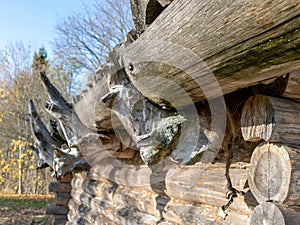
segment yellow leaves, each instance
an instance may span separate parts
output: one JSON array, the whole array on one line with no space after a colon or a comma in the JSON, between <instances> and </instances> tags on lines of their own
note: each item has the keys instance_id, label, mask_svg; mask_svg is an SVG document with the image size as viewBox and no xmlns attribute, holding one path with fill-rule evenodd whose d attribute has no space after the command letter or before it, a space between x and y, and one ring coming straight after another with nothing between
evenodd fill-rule
<instances>
[{"instance_id":1,"label":"yellow leaves","mask_svg":"<svg viewBox=\"0 0 300 225\"><path fill-rule=\"evenodd\" d=\"M31 164L29 167L29 169L33 170L34 168L35 170L35 165Z\"/></svg>"},{"instance_id":2,"label":"yellow leaves","mask_svg":"<svg viewBox=\"0 0 300 225\"><path fill-rule=\"evenodd\" d=\"M9 164L6 164L6 166L5 164L3 168L2 166L0 172L6 173L4 172L9 172L11 169Z\"/></svg>"}]
</instances>

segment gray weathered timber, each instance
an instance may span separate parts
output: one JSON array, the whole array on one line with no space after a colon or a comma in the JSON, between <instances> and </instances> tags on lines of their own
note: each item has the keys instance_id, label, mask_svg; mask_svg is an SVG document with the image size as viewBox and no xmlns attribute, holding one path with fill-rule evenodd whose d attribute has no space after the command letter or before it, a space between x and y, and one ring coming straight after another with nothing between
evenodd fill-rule
<instances>
[{"instance_id":1,"label":"gray weathered timber","mask_svg":"<svg viewBox=\"0 0 300 225\"><path fill-rule=\"evenodd\" d=\"M80 155L80 151L77 147L81 144L85 143L88 141L95 140L100 137L105 137L105 136L94 131L86 127L81 121L75 111L73 106L65 100L61 94L52 84L49 80L44 71L40 72L41 81L42 80L51 101L50 102L46 102L45 106L47 110L54 118L58 120L61 128L63 132L65 138L71 151L68 153L76 157L76 156Z\"/></svg>"},{"instance_id":2,"label":"gray weathered timber","mask_svg":"<svg viewBox=\"0 0 300 225\"><path fill-rule=\"evenodd\" d=\"M288 147L283 145L267 143L263 142L254 151L251 158L250 166L248 176L248 180L250 189L257 201L261 203L268 201L272 201L284 204L288 206L300 206L300 186L299 182L300 164L300 157L299 150Z\"/></svg>"},{"instance_id":3,"label":"gray weathered timber","mask_svg":"<svg viewBox=\"0 0 300 225\"><path fill-rule=\"evenodd\" d=\"M101 101L101 97L108 92L107 84L103 76L95 85L92 89L89 89L88 93L78 102L74 105L74 109L79 118L86 127L93 130L100 130L100 131L113 129L112 128L111 116L111 112Z\"/></svg>"},{"instance_id":4,"label":"gray weathered timber","mask_svg":"<svg viewBox=\"0 0 300 225\"><path fill-rule=\"evenodd\" d=\"M48 191L51 192L55 192L66 193L70 192L71 188L71 185L68 183L67 183L51 182L48 187Z\"/></svg>"},{"instance_id":5,"label":"gray weathered timber","mask_svg":"<svg viewBox=\"0 0 300 225\"><path fill-rule=\"evenodd\" d=\"M163 161L170 155L176 163L185 164L190 163L200 158L202 153L209 150L216 152L220 144L222 137L214 131L208 130L208 121L198 115L196 109L192 107L187 109L178 109L170 108L168 104L161 106L152 103L139 92L131 83L123 66L122 55L123 57L124 46L120 46L111 53L107 66L97 72L105 73L108 86L110 92L102 97L103 103L115 113L132 139L140 150L140 154L146 165L150 166L152 170L161 171L163 166Z\"/></svg>"},{"instance_id":6,"label":"gray weathered timber","mask_svg":"<svg viewBox=\"0 0 300 225\"><path fill-rule=\"evenodd\" d=\"M275 97L260 95L254 95L248 99L244 106L242 111L241 122L241 129L244 140L249 141L258 142L262 140L274 142L281 143L293 146L300 146L300 141L299 137L300 133L300 103L292 100Z\"/></svg>"},{"instance_id":7,"label":"gray weathered timber","mask_svg":"<svg viewBox=\"0 0 300 225\"><path fill-rule=\"evenodd\" d=\"M227 200L225 197L227 182L225 176L225 164L207 165L201 163L191 166L186 166L170 169L165 179L166 187L166 193L172 198L180 199L186 201L195 202L219 206L226 204ZM114 182L120 185L130 187L128 188L141 187L145 190L151 191L150 178L151 171L145 167L136 167L130 166L122 168L114 167L113 165L107 166L103 165L99 165L92 168L89 174L91 180L102 180L108 177ZM239 196L235 199L233 204L228 208L246 213L250 213L253 206L257 203L248 190L244 188L247 178L247 171L245 167L241 168L238 163L231 166L231 177L233 186L239 190L246 192L246 196ZM109 175L113 173L113 177ZM245 163L244 166L248 166Z\"/></svg>"},{"instance_id":8,"label":"gray weathered timber","mask_svg":"<svg viewBox=\"0 0 300 225\"><path fill-rule=\"evenodd\" d=\"M288 75L288 79L286 87L282 95L285 97L287 97L295 100L300 101L300 70L296 71L294 71L289 73Z\"/></svg>"},{"instance_id":9,"label":"gray weathered timber","mask_svg":"<svg viewBox=\"0 0 300 225\"><path fill-rule=\"evenodd\" d=\"M163 99L174 96L172 104L177 105L187 105L179 96L180 89L174 82L178 83L191 97L196 103L206 98L212 98L224 93L228 93L276 77L283 75L300 68L300 54L299 50L300 44L300 4L299 0L259 1L239 1L229 0L221 2L217 0L204 1L192 0L178 0L171 3L151 25L141 37L126 47L125 56L125 67L131 80L136 88L145 96L150 99L157 98ZM217 91L218 83L222 90ZM168 82L164 79L158 78L165 78L173 82ZM150 83L149 76L153 76Z\"/></svg>"},{"instance_id":10,"label":"gray weathered timber","mask_svg":"<svg viewBox=\"0 0 300 225\"><path fill-rule=\"evenodd\" d=\"M39 163L38 167L43 168L44 168L43 163L47 163L52 169L54 165L54 150L53 145L56 146L59 144L52 138L50 133L42 121L36 110L36 108L32 100L30 100L29 103L29 109L30 119L31 129L34 140L34 144L33 149L35 154L38 159Z\"/></svg>"},{"instance_id":11,"label":"gray weathered timber","mask_svg":"<svg viewBox=\"0 0 300 225\"><path fill-rule=\"evenodd\" d=\"M174 172L168 177L169 183L167 191L173 192L172 200L167 205L163 214L166 222L173 224L242 224L249 224L250 218L251 210L255 205L250 204L248 196L239 196L228 210L228 216L224 222L218 215L218 210L221 204L225 203L225 196L222 192L226 190L226 182L225 177L221 175L224 173L225 165L221 166L217 165L212 168L208 168L208 173L198 171L202 169L198 166L181 167L179 175ZM89 218L96 212L108 217L113 221L127 221L123 218L126 214L115 213L117 210L126 208L128 213L133 216L129 218L133 224L141 224L137 222L138 215L148 215L148 218L154 218L157 222L160 218L160 214L156 208L156 193L148 186L144 186L138 181L140 178L137 174L135 184L132 180L132 186L120 185L112 192L111 189L113 185L100 175L91 177L91 173L76 173L72 183L72 189L71 194L74 201L69 203L70 213L73 215L77 214L71 210L72 206L70 204L83 205L87 206L91 210L86 213L84 219ZM233 184L241 189L245 183L247 178L246 169L239 169L238 164L233 164ZM219 192L208 193L211 188L217 181L217 176L223 177L223 182L217 182L221 185L218 189ZM187 179L193 179L192 186L184 184ZM149 222L144 221L142 224L152 224ZM208 181L212 174L213 181ZM212 202L213 198L215 206L208 203ZM207 188L205 194L200 194ZM177 186L171 190L170 186ZM191 198L185 198L188 194ZM176 193L179 189L180 193ZM102 217L100 221L104 221ZM189 177L184 179L182 177ZM183 185L182 189L179 188ZM205 173L207 177L203 175Z\"/></svg>"},{"instance_id":12,"label":"gray weathered timber","mask_svg":"<svg viewBox=\"0 0 300 225\"><path fill-rule=\"evenodd\" d=\"M265 202L255 207L255 208L253 213L251 217L250 225L259 225L263 224L272 225L294 225L299 224L300 218L300 213L293 210L294 209L287 208L283 205L278 204L270 202Z\"/></svg>"},{"instance_id":13,"label":"gray weathered timber","mask_svg":"<svg viewBox=\"0 0 300 225\"><path fill-rule=\"evenodd\" d=\"M59 206L52 204L47 204L46 207L46 211L45 213L49 215L66 215L68 212L68 207L66 206Z\"/></svg>"},{"instance_id":14,"label":"gray weathered timber","mask_svg":"<svg viewBox=\"0 0 300 225\"><path fill-rule=\"evenodd\" d=\"M70 193L56 192L55 198L54 201L56 205L68 205L68 203L70 199L71 198Z\"/></svg>"}]
</instances>

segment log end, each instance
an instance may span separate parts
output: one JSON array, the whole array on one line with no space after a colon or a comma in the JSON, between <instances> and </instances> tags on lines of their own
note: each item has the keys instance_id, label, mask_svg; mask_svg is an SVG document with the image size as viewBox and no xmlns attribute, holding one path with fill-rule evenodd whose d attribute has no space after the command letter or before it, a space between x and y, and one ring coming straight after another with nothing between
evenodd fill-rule
<instances>
[{"instance_id":1,"label":"log end","mask_svg":"<svg viewBox=\"0 0 300 225\"><path fill-rule=\"evenodd\" d=\"M259 225L264 224L273 225L284 225L286 224L284 218L284 217L279 208L274 204L270 202L265 202L260 205L256 206L254 210L251 218L250 225Z\"/></svg>"},{"instance_id":2,"label":"log end","mask_svg":"<svg viewBox=\"0 0 300 225\"><path fill-rule=\"evenodd\" d=\"M274 125L274 110L271 102L269 101L268 96L256 95L249 98L245 104L242 111L241 122L241 129L243 137L245 141L258 142L263 140L268 141L271 137L273 131Z\"/></svg>"},{"instance_id":3,"label":"log end","mask_svg":"<svg viewBox=\"0 0 300 225\"><path fill-rule=\"evenodd\" d=\"M253 153L251 158L249 171L248 176L248 180L250 189L257 201L260 203L267 201L272 201L282 203L284 202L287 196L289 191L292 168L291 162L289 154L289 148L286 146L277 145L275 144L263 143L256 147Z\"/></svg>"}]
</instances>

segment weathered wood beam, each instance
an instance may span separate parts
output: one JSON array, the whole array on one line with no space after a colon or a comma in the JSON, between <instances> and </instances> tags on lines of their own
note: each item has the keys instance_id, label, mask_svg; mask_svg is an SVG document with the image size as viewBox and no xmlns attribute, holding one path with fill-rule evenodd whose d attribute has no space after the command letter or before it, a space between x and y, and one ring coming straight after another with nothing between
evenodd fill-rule
<instances>
[{"instance_id":1,"label":"weathered wood beam","mask_svg":"<svg viewBox=\"0 0 300 225\"><path fill-rule=\"evenodd\" d=\"M68 183L52 182L51 182L48 187L48 191L50 192L54 192L67 193L71 191L71 185Z\"/></svg>"},{"instance_id":2,"label":"weathered wood beam","mask_svg":"<svg viewBox=\"0 0 300 225\"><path fill-rule=\"evenodd\" d=\"M223 175L224 171L217 167L210 168L202 175L198 176L201 169L199 166L190 166L183 168L177 175L175 172L168 177L168 185L167 192L172 194L171 200L167 205L163 214L166 221L177 224L184 224L189 222L193 224L201 224L201 222L207 224L224 224L238 224L245 220L245 224L249 224L251 209L255 207L248 193L244 196L240 196L234 200L234 202L227 212L228 214L225 221L219 217L218 212L220 205L226 202L225 196L222 192L226 190L226 181ZM104 178L100 176L90 178L90 174L76 174L72 182L72 190L71 194L74 200L79 204L89 205L91 210L99 209L99 204L102 209L110 209L114 210L118 207L126 206L132 210L149 214L159 219L160 215L156 207L156 194L148 185L143 186L137 181L142 178L140 174L136 175L136 182L131 183L132 187L126 186L120 184L113 193L110 192L111 184ZM247 179L247 170L243 169L239 172L238 164L235 164L233 170L233 182L238 188L242 188ZM212 183L221 185L217 187L218 191L211 192ZM90 199L98 199L98 204L91 204ZM219 182L218 177L224 178ZM187 184L186 180L193 180ZM236 220L238 214L240 221Z\"/></svg>"},{"instance_id":3,"label":"weathered wood beam","mask_svg":"<svg viewBox=\"0 0 300 225\"><path fill-rule=\"evenodd\" d=\"M62 206L64 205L68 205L68 203L70 199L71 198L70 193L67 193L57 192L55 196L55 197L54 201L56 205Z\"/></svg>"},{"instance_id":4,"label":"weathered wood beam","mask_svg":"<svg viewBox=\"0 0 300 225\"><path fill-rule=\"evenodd\" d=\"M283 0L275 1L242 1L226 0L221 3L217 0L204 1L190 0L178 0L172 2L150 26L141 37L126 47L124 59L126 63L124 66L135 87L145 96L150 99L158 98L163 99L167 97L174 100L173 105L187 105L180 97L179 91L183 88L190 95L194 102L199 102L206 98L212 98L276 77L283 75L300 68L300 2L296 0L287 1ZM173 83L180 84L181 88Z\"/></svg>"},{"instance_id":5,"label":"weathered wood beam","mask_svg":"<svg viewBox=\"0 0 300 225\"><path fill-rule=\"evenodd\" d=\"M227 182L224 175L225 173L225 164L208 165L204 164L198 164L191 166L185 166L181 168L174 168L169 171L165 179L166 185L166 192L170 197L187 201L219 206L226 204L227 200L225 197ZM152 191L150 177L151 173L149 169L145 167L141 167L138 169L133 166L124 167L124 168L111 165L100 165L93 167L89 173L90 179L103 181L109 177L114 182L120 185L134 188L142 186L144 190ZM234 203L228 208L247 213L251 212L251 207L255 206L256 202L248 190L244 188L247 178L247 164L243 164L246 168L235 163L231 167L231 177L233 186L240 190L247 192L245 196L240 196L234 200ZM113 170L114 172L114 176L110 176ZM214 186L214 191L210 188Z\"/></svg>"},{"instance_id":6,"label":"weathered wood beam","mask_svg":"<svg viewBox=\"0 0 300 225\"><path fill-rule=\"evenodd\" d=\"M300 106L299 102L294 101L287 99L261 95L254 95L248 99L244 106L242 111L241 122L241 129L243 137L246 141L258 142L262 140L280 143L295 146L300 146L300 141L299 137L300 131Z\"/></svg>"},{"instance_id":7,"label":"weathered wood beam","mask_svg":"<svg viewBox=\"0 0 300 225\"><path fill-rule=\"evenodd\" d=\"M46 207L46 214L49 215L65 215L67 214L69 209L68 208L67 206L59 206L52 204L47 204Z\"/></svg>"},{"instance_id":8,"label":"weathered wood beam","mask_svg":"<svg viewBox=\"0 0 300 225\"><path fill-rule=\"evenodd\" d=\"M109 130L113 128L111 114L111 110L106 107L101 101L101 97L107 93L108 91L107 83L103 74L101 77L92 89L89 89L88 93L78 102L74 105L74 109L80 120L87 127L92 130L99 130L97 131ZM114 121L114 125L116 126L116 121Z\"/></svg>"},{"instance_id":9,"label":"weathered wood beam","mask_svg":"<svg viewBox=\"0 0 300 225\"><path fill-rule=\"evenodd\" d=\"M28 104L29 108L30 120L31 129L34 140L34 144L33 148L34 152L37 157L39 161L39 163L38 167L47 167L43 164L46 162L50 167L54 169L54 150L53 146L59 146L59 145L53 138L38 114L35 106L32 100L30 100Z\"/></svg>"},{"instance_id":10,"label":"weathered wood beam","mask_svg":"<svg viewBox=\"0 0 300 225\"><path fill-rule=\"evenodd\" d=\"M102 97L103 103L115 113L132 139L136 144L140 151L141 156L146 165L150 166L152 170L157 172L162 170L162 162L170 155L177 163L184 164L191 163L199 159L204 152L219 147L214 142L220 143L220 137L215 132L208 129L208 120L199 116L195 108L183 109L173 109L163 102L159 106L152 103L146 98L133 86L128 77L126 72L123 68L122 56L123 52L123 47L115 48L110 55L108 66L97 72L102 72L106 74L106 79L108 83L109 93Z\"/></svg>"},{"instance_id":11,"label":"weathered wood beam","mask_svg":"<svg viewBox=\"0 0 300 225\"><path fill-rule=\"evenodd\" d=\"M77 147L81 144L93 140L95 140L100 137L105 137L105 136L87 128L81 121L75 111L73 106L66 101L58 90L52 84L49 80L44 71L40 71L40 76L48 93L49 97L51 101L50 102L46 102L45 106L47 110L54 118L58 120L63 133L66 140L70 149L69 154L76 157L80 155L80 151Z\"/></svg>"},{"instance_id":12,"label":"weathered wood beam","mask_svg":"<svg viewBox=\"0 0 300 225\"><path fill-rule=\"evenodd\" d=\"M271 201L285 204L287 206L300 206L300 185L298 181L300 168L300 157L299 150L288 147L283 145L267 143L261 143L254 151L251 158L248 179L250 189L258 202L262 203L267 201Z\"/></svg>"}]
</instances>

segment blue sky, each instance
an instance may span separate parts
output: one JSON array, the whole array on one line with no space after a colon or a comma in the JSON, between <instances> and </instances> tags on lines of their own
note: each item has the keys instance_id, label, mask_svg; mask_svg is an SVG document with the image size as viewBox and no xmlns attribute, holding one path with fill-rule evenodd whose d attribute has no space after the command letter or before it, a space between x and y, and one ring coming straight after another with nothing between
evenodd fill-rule
<instances>
[{"instance_id":1,"label":"blue sky","mask_svg":"<svg viewBox=\"0 0 300 225\"><path fill-rule=\"evenodd\" d=\"M50 41L55 37L55 26L58 22L60 17L65 17L71 14L75 11L79 11L84 1L85 5L94 0L0 0L0 49L4 48L9 42L21 41L25 44L31 43L34 50L42 46L44 46L49 53L50 51Z\"/></svg>"}]
</instances>

